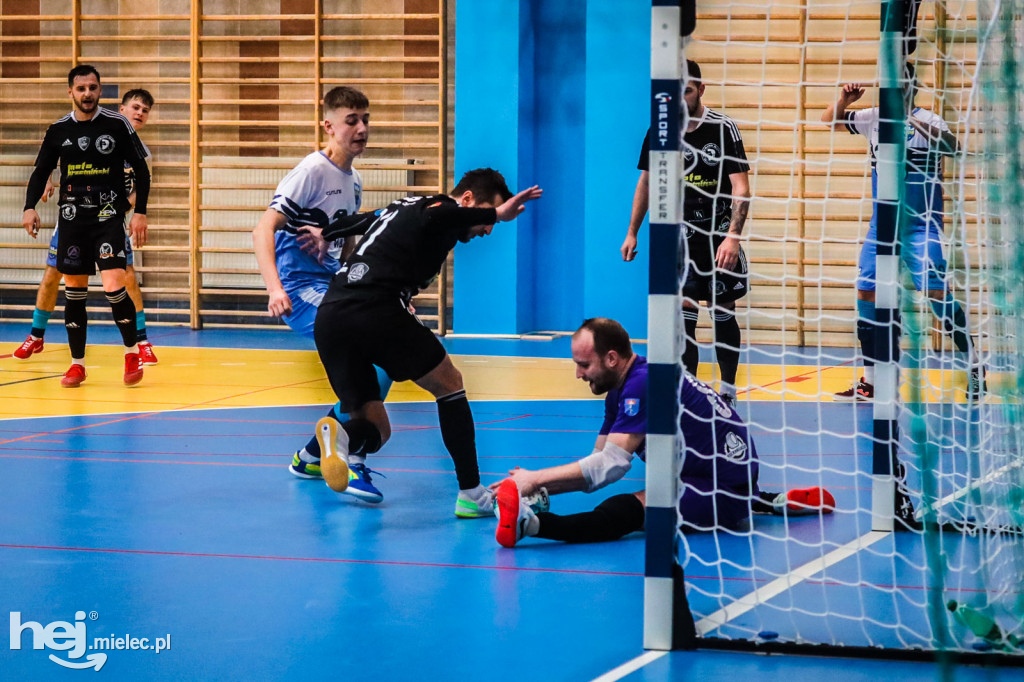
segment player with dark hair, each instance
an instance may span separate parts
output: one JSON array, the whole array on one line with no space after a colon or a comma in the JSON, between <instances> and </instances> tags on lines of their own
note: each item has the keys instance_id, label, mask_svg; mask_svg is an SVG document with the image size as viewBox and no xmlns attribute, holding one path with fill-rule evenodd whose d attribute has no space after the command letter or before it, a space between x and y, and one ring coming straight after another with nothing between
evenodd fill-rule
<instances>
[{"instance_id":1,"label":"player with dark hair","mask_svg":"<svg viewBox=\"0 0 1024 682\"><path fill-rule=\"evenodd\" d=\"M542 190L535 186L512 196L499 172L480 168L465 174L450 195L403 198L374 213L364 214L324 229L319 237L328 240L351 234L364 234L359 246L339 270L316 314L314 338L331 385L350 420L342 424L330 417L322 418L316 428L321 450L320 470L329 487L342 493L350 483L350 453L374 453L389 439L391 430L374 367L381 367L395 381L411 380L436 397L441 435L454 463L459 486L455 509L456 517L471 518L494 515L492 494L480 484L473 418L461 375L436 337L408 310L412 297L436 278L455 244L490 234L496 222L513 220L525 209L524 204L541 196Z\"/></svg>"},{"instance_id":2,"label":"player with dark hair","mask_svg":"<svg viewBox=\"0 0 1024 682\"><path fill-rule=\"evenodd\" d=\"M51 238L45 269L38 289L31 331L25 341L14 351L13 356L18 359L26 359L44 349L44 336L48 322L56 305L61 276L56 267L58 232L55 228ZM136 332L142 364L157 365L157 359L151 344L147 338L145 317L141 292L134 270L134 254L130 238L126 235L125 243L126 265L125 286L136 308ZM151 94L143 89L131 89L123 97L118 111L128 119L137 134L146 125L154 100ZM130 165L126 165L126 190L129 202L134 206L135 201L134 186L134 175ZM48 178L41 200L45 203L52 195L56 187L53 181Z\"/></svg>"},{"instance_id":3,"label":"player with dark hair","mask_svg":"<svg viewBox=\"0 0 1024 682\"><path fill-rule=\"evenodd\" d=\"M132 206L127 189L129 178L126 168L134 172L135 210L128 227L130 235L136 246L144 246L148 225L146 216L150 185L150 174L145 159L149 152L139 139L130 121L123 114L111 112L99 106L101 87L98 71L90 65L80 65L69 71L68 92L73 104L73 112L48 127L27 188L22 226L34 237L38 234L40 222L35 206L44 193L47 180L59 163L60 179L58 234L55 264L65 280L65 322L73 363L60 382L66 387L77 387L86 379L84 360L86 346L88 277L99 267L103 287L125 347L124 383L131 386L142 380L143 366L137 342L136 308L125 287L127 256L124 220Z\"/></svg>"},{"instance_id":4,"label":"player with dark hair","mask_svg":"<svg viewBox=\"0 0 1024 682\"><path fill-rule=\"evenodd\" d=\"M343 237L326 244L314 255L303 251L303 237L298 230L307 227L326 228L342 218L356 214L361 206L362 178L352 164L365 150L368 142L370 121L369 100L361 91L350 87L334 87L324 95L322 124L327 140L326 148L308 155L282 179L269 206L253 231L254 250L268 293L268 313L283 319L297 333L312 340L316 312L335 274L340 269L344 253L353 250ZM350 482L345 492L368 502L377 503L383 499L360 452L352 452L350 456ZM320 447L315 434L291 459L288 470L300 479L321 479ZM377 374L382 398L386 396L392 382L378 367ZM349 417L336 403L327 414L340 422L347 421Z\"/></svg>"},{"instance_id":5,"label":"player with dark hair","mask_svg":"<svg viewBox=\"0 0 1024 682\"><path fill-rule=\"evenodd\" d=\"M739 130L731 119L704 106L700 101L705 91L699 64L687 59L689 77L683 95L690 119L682 141L685 159L683 216L688 265L684 288L683 312L686 336L683 360L687 371L696 376L699 360L696 331L699 314L698 301L706 302L714 323L715 350L721 374L720 392L731 405L735 402L735 386L740 354L741 334L735 315L735 301L746 295L749 289L747 260L740 243L749 208L750 195L747 160ZM637 236L649 205L649 139L645 136L637 166L641 173L635 190L628 232L620 250L625 261L633 261L637 252Z\"/></svg>"},{"instance_id":6,"label":"player with dark hair","mask_svg":"<svg viewBox=\"0 0 1024 682\"><path fill-rule=\"evenodd\" d=\"M510 548L526 535L568 542L612 541L645 526L645 491L611 496L591 511L562 517L546 510L547 495L576 491L594 492L620 479L631 469L634 454L644 460L647 425L647 360L633 352L628 335L618 322L605 318L587 319L572 337L571 349L577 378L588 382L594 395L605 394L605 418L591 454L575 462L539 470L513 469L505 480L490 486L496 493L498 512L497 542ZM709 386L685 372L678 399L682 408L679 423L687 447L680 477L684 489L678 503L684 531L707 531L715 528L742 529L752 513L804 514L831 513L836 503L829 492L817 487L778 493L761 492L758 486L759 464L753 441L737 411Z\"/></svg>"},{"instance_id":7,"label":"player with dark hair","mask_svg":"<svg viewBox=\"0 0 1024 682\"><path fill-rule=\"evenodd\" d=\"M900 255L910 273L916 289L927 293L931 309L946 333L951 336L958 351L966 356L969 367L967 393L972 400L978 400L985 389L984 368L980 366L971 336L965 311L949 289L946 273L947 266L942 247L943 223L943 158L958 152L958 140L942 117L926 109L914 106L918 87L913 64L906 64L903 82L907 108L905 202L908 209L907 240L911 248L903 248ZM870 401L873 397L873 371L876 355L874 344L877 235L877 203L873 203L872 217L859 257L857 283L857 335L864 363L864 374L851 388L834 395L836 401ZM879 142L879 107L873 107L856 111L847 110L849 106L863 97L865 90L861 84L851 83L843 86L837 101L826 108L820 119L837 131L844 127L850 134L859 134L868 138L872 171L872 197L877 199L876 154Z\"/></svg>"}]
</instances>

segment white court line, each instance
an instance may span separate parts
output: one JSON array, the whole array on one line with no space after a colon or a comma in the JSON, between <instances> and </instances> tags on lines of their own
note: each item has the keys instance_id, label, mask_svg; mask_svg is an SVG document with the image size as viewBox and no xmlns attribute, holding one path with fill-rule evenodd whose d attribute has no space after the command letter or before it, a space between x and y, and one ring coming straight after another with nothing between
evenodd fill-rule
<instances>
[{"instance_id":1,"label":"white court line","mask_svg":"<svg viewBox=\"0 0 1024 682\"><path fill-rule=\"evenodd\" d=\"M970 492L1014 469L1024 465L1024 462L1018 461L1006 465L992 472L988 475L965 487L937 501L933 508L925 504L915 512L915 519L921 519L925 513L933 509L937 510L965 496Z\"/></svg>"},{"instance_id":2,"label":"white court line","mask_svg":"<svg viewBox=\"0 0 1024 682\"><path fill-rule=\"evenodd\" d=\"M798 568L786 575L778 578L697 622L696 629L698 635L704 635L722 626L764 602L807 580L814 575L868 547L882 539L891 536L890 532L872 531ZM593 682L615 682L668 653L663 651L649 651L595 679Z\"/></svg>"},{"instance_id":3,"label":"white court line","mask_svg":"<svg viewBox=\"0 0 1024 682\"><path fill-rule=\"evenodd\" d=\"M758 605L773 598L808 579L812 576L870 546L883 538L891 537L891 532L871 531L821 557L799 567L790 573L771 582L702 619L696 623L697 635L704 635L724 625L731 620L749 611Z\"/></svg>"},{"instance_id":4,"label":"white court line","mask_svg":"<svg viewBox=\"0 0 1024 682\"><path fill-rule=\"evenodd\" d=\"M649 651L641 655L594 679L593 682L614 682L621 679L660 658L668 653L664 651Z\"/></svg>"}]
</instances>

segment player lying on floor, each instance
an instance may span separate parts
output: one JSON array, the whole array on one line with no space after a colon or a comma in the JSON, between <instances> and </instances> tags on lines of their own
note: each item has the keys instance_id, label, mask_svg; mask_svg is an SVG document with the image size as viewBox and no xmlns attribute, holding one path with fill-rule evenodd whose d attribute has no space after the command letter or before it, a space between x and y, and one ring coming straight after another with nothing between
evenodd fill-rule
<instances>
[{"instance_id":1,"label":"player lying on floor","mask_svg":"<svg viewBox=\"0 0 1024 682\"><path fill-rule=\"evenodd\" d=\"M645 517L645 491L611 496L589 512L563 516L546 511L547 495L576 491L593 492L622 478L630 470L633 455L645 459L647 360L633 352L627 332L618 322L605 318L587 319L573 336L571 346L577 377L587 382L595 395L605 394L605 419L591 454L573 463L537 470L514 468L505 480L495 484L498 522L496 540L505 547L513 547L522 537L531 536L568 542L593 542L614 540L643 528ZM710 386L685 373L679 396L682 409L680 423L687 449L680 477L683 489L679 502L683 532L706 531L716 528L740 529L746 526L752 513L803 514L832 513L836 500L820 486L774 494L759 490L757 451L742 418Z\"/></svg>"}]
</instances>

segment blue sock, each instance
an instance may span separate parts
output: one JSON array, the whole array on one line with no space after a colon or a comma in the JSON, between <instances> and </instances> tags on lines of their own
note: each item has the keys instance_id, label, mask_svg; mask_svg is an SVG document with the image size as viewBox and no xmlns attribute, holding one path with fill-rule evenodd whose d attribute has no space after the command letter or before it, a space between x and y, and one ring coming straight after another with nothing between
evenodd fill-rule
<instances>
[{"instance_id":1,"label":"blue sock","mask_svg":"<svg viewBox=\"0 0 1024 682\"><path fill-rule=\"evenodd\" d=\"M52 314L52 311L47 311L36 308L34 309L32 322L31 335L39 338L43 338L45 333L48 322Z\"/></svg>"},{"instance_id":2,"label":"blue sock","mask_svg":"<svg viewBox=\"0 0 1024 682\"><path fill-rule=\"evenodd\" d=\"M145 315L144 311L140 310L136 312L136 318L137 340L140 341L147 340L146 325Z\"/></svg>"}]
</instances>

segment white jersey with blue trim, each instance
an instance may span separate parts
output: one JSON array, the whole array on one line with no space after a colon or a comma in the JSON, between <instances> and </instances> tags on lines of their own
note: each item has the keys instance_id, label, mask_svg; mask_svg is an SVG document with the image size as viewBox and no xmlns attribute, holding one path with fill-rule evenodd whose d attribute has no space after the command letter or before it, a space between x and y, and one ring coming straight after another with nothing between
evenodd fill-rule
<instances>
[{"instance_id":1,"label":"white jersey with blue trim","mask_svg":"<svg viewBox=\"0 0 1024 682\"><path fill-rule=\"evenodd\" d=\"M305 226L326 227L343 216L357 213L361 205L362 183L358 170L344 171L332 162L321 152L314 152L307 156L280 181L270 207L287 218L285 225L275 233L275 257L280 278L286 291L295 290L311 280L329 281L340 268L340 259L343 239L332 241L322 263L301 249L297 239L298 228Z\"/></svg>"},{"instance_id":2,"label":"white jersey with blue trim","mask_svg":"<svg viewBox=\"0 0 1024 682\"><path fill-rule=\"evenodd\" d=\"M938 140L931 140L916 129L909 122L905 123L906 133L905 140L908 171L924 173L938 180L941 173L941 162L942 156L937 149ZM859 134L868 138L873 168L877 157L879 133L879 107L845 112L844 119L847 130L852 134ZM934 127L944 132L949 132L950 128L942 117L927 109L916 107L911 112L912 117L920 122Z\"/></svg>"}]
</instances>

